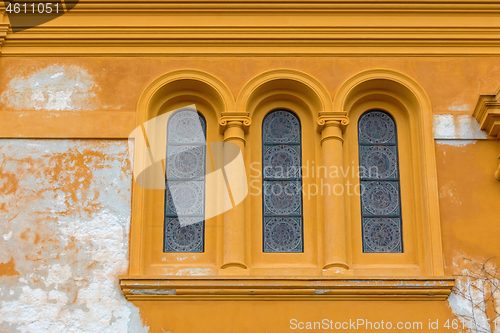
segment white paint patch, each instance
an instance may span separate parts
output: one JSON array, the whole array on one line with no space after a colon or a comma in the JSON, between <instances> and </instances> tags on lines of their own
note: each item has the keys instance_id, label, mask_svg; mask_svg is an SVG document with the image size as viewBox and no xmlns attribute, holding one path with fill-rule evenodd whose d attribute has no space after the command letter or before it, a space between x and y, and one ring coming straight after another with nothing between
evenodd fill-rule
<instances>
[{"instance_id":1,"label":"white paint patch","mask_svg":"<svg viewBox=\"0 0 500 333\"><path fill-rule=\"evenodd\" d=\"M479 125L475 118L470 115L444 114L434 115L434 139L457 139L468 140L487 139L487 134L481 130Z\"/></svg>"},{"instance_id":2,"label":"white paint patch","mask_svg":"<svg viewBox=\"0 0 500 333\"><path fill-rule=\"evenodd\" d=\"M98 109L99 104L96 100L95 90L100 90L93 77L84 69L75 65L53 65L48 67L41 69L27 76L16 76L7 84L7 89L0 94L0 101L6 105L6 109L17 110L36 110L59 111L68 110L72 111L83 110L93 110Z\"/></svg>"}]
</instances>

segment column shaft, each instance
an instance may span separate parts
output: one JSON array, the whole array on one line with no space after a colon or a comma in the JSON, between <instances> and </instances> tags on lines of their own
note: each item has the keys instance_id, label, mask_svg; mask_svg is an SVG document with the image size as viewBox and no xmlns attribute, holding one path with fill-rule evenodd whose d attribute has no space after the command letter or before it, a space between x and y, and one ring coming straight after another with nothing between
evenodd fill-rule
<instances>
[{"instance_id":1,"label":"column shaft","mask_svg":"<svg viewBox=\"0 0 500 333\"><path fill-rule=\"evenodd\" d=\"M326 120L322 129L322 143L323 163L327 170L332 170L332 167L337 168L338 172L334 178L327 171L323 177L324 184L323 188L324 206L325 262L323 270L348 270L346 244L345 210L344 203L344 196L343 159L343 143L341 121L337 120Z\"/></svg>"}]
</instances>

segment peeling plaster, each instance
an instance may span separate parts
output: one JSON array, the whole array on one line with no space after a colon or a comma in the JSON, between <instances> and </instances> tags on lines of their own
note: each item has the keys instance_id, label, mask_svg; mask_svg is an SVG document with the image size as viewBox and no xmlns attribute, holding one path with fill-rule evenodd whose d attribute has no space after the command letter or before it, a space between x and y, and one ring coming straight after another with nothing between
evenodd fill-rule
<instances>
[{"instance_id":1,"label":"peeling plaster","mask_svg":"<svg viewBox=\"0 0 500 333\"><path fill-rule=\"evenodd\" d=\"M119 288L117 276L126 273L128 265L128 237L130 224L131 166L127 152L127 141L85 140L0 140L0 207L0 235L4 235L0 242L0 264L14 262L17 276L0 275L0 332L97 332L112 333L119 332L142 333L148 332L148 327L143 327L137 307L126 301Z\"/></svg>"},{"instance_id":2,"label":"peeling plaster","mask_svg":"<svg viewBox=\"0 0 500 333\"><path fill-rule=\"evenodd\" d=\"M75 65L52 65L35 71L31 74L26 76L14 76L7 85L7 89L0 94L0 103L5 104L5 109L18 110L35 110L58 111L96 110L98 107L95 91L100 89L93 77L85 69Z\"/></svg>"},{"instance_id":3,"label":"peeling plaster","mask_svg":"<svg viewBox=\"0 0 500 333\"><path fill-rule=\"evenodd\" d=\"M476 119L470 115L454 114L436 114L433 121L434 137L436 139L459 139L464 140L487 139L487 134L479 128L480 126Z\"/></svg>"}]
</instances>

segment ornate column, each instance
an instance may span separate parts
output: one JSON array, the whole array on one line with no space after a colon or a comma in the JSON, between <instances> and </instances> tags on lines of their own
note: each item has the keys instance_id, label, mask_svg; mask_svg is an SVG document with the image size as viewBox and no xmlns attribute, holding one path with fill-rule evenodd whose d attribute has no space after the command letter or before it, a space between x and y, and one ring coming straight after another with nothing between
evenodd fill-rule
<instances>
[{"instance_id":1,"label":"ornate column","mask_svg":"<svg viewBox=\"0 0 500 333\"><path fill-rule=\"evenodd\" d=\"M227 184L229 195L225 199L231 201L230 203L226 202L224 207L233 207L224 213L223 250L223 262L220 273L223 274L248 274L247 265L245 262L245 216L243 199L245 198L248 192L246 173L244 166L240 163L229 166L238 154L238 147L242 157L244 156L244 150L246 142L245 135L251 123L250 119L247 112L224 112L219 121L219 127L220 133L224 135L224 167L225 171L224 176ZM225 145L228 143L234 145Z\"/></svg>"},{"instance_id":2,"label":"ornate column","mask_svg":"<svg viewBox=\"0 0 500 333\"><path fill-rule=\"evenodd\" d=\"M322 136L321 142L322 148L323 165L329 170L333 167L339 168L338 177L333 178L329 176L329 172L323 175L323 179L324 215L324 235L325 263L323 269L323 273L327 275L346 272L349 268L347 262L345 214L344 199L344 180L342 171L343 165L343 134L349 122L345 112L321 112L317 122L317 130Z\"/></svg>"}]
</instances>

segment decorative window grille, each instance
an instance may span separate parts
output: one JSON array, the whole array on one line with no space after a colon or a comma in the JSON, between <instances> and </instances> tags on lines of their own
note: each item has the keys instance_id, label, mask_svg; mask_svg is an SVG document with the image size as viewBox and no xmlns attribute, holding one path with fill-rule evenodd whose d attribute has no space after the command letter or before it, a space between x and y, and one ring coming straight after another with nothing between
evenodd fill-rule
<instances>
[{"instance_id":1,"label":"decorative window grille","mask_svg":"<svg viewBox=\"0 0 500 333\"><path fill-rule=\"evenodd\" d=\"M164 252L204 252L204 240L205 182L204 178L206 165L206 122L202 115L194 111L182 110L170 117L167 127L167 157L165 165L166 179L164 233Z\"/></svg>"},{"instance_id":2,"label":"decorative window grille","mask_svg":"<svg viewBox=\"0 0 500 333\"><path fill-rule=\"evenodd\" d=\"M364 113L360 118L358 124L359 157L360 163L362 225L363 253L403 253L401 208L398 157L397 131L395 122L389 114L382 111L374 110Z\"/></svg>"},{"instance_id":3,"label":"decorative window grille","mask_svg":"<svg viewBox=\"0 0 500 333\"><path fill-rule=\"evenodd\" d=\"M263 251L269 253L284 253L303 252L303 221L301 140L301 129L298 117L291 112L284 110L275 110L266 115L262 124L263 162Z\"/></svg>"}]
</instances>

